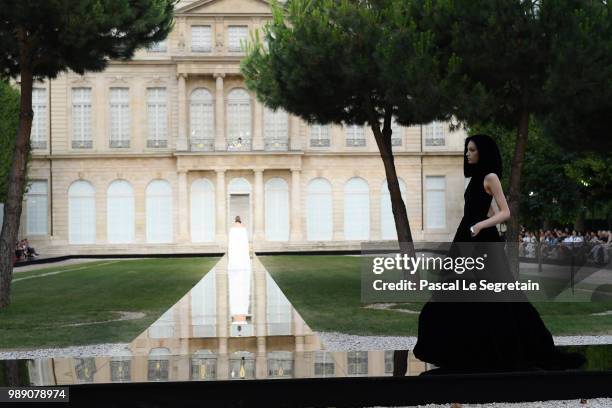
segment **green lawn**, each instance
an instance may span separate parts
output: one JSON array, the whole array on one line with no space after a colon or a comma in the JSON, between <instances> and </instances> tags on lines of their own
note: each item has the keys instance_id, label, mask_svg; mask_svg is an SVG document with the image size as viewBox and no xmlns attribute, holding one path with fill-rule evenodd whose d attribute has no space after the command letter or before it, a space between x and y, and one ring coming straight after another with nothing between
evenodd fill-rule
<instances>
[{"instance_id":1,"label":"green lawn","mask_svg":"<svg viewBox=\"0 0 612 408\"><path fill-rule=\"evenodd\" d=\"M179 300L218 262L219 258L154 258L138 260L106 260L63 266L57 266L35 271L15 273L10 306L0 311L0 349L51 347L130 341L152 324L160 315ZM361 302L360 271L360 257L325 255L317 256L260 256L261 260L291 302L313 330L369 335L417 335L418 315L401 312L396 309L420 310L421 303L393 305L391 310L376 310L364 308ZM612 333L612 315L592 316L588 314L612 309L612 303L585 303L535 303L548 328L556 335ZM111 320L117 318L117 311L145 312L146 316L140 319L70 327L63 326L68 324Z\"/></svg>"},{"instance_id":2,"label":"green lawn","mask_svg":"<svg viewBox=\"0 0 612 408\"><path fill-rule=\"evenodd\" d=\"M196 258L153 258L138 260L107 260L52 267L34 271L14 273L10 306L0 311L0 349L9 349L43 347L54 347L113 342L129 342L148 327L164 312L184 295L219 261L218 257L200 257ZM111 320L119 317L116 311L144 312L147 316L140 319L70 327L63 327L67 324ZM27 277L35 278L20 280Z\"/></svg>"},{"instance_id":3,"label":"green lawn","mask_svg":"<svg viewBox=\"0 0 612 408\"><path fill-rule=\"evenodd\" d=\"M418 314L411 314L388 310L378 310L366 309L361 303L360 258L352 256L328 255L296 255L292 256L259 256L261 260L290 301L313 330L320 331L335 331L352 334L373 335L417 335ZM590 313L612 310L612 302L583 302L563 303L539 302L534 304L550 331L555 335L600 334L612 334L612 315L598 316L590 316ZM399 304L392 307L396 309L420 310L422 303Z\"/></svg>"}]
</instances>

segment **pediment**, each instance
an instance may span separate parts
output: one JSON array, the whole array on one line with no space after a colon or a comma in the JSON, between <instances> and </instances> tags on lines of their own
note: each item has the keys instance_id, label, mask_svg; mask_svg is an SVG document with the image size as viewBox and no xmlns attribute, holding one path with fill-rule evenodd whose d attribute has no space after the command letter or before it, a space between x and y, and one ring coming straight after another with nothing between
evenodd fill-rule
<instances>
[{"instance_id":1,"label":"pediment","mask_svg":"<svg viewBox=\"0 0 612 408\"><path fill-rule=\"evenodd\" d=\"M266 0L197 0L192 3L175 10L175 14L244 14L271 13L271 9L270 2Z\"/></svg>"}]
</instances>

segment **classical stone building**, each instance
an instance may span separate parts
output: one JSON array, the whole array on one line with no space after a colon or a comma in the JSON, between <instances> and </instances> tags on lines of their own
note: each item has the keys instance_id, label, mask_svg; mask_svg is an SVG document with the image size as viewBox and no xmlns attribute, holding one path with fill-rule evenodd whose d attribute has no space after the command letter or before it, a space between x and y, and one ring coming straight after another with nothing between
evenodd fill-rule
<instances>
[{"instance_id":1,"label":"classical stone building","mask_svg":"<svg viewBox=\"0 0 612 408\"><path fill-rule=\"evenodd\" d=\"M228 225L239 214L248 227L255 250L277 250L358 248L362 241L394 239L395 231L382 161L372 134L367 126L311 126L295 116L265 108L245 86L238 65L244 56L239 43L271 18L270 5L264 0L207 0L180 2L177 6L175 28L166 40L150 48L139 50L132 62L113 61L104 72L79 75L69 72L51 81L36 84L33 96L35 117L32 132L33 159L29 173L31 183L24 204L21 237L26 237L44 255L114 253L216 252L225 250ZM464 132L449 132L446 123L435 123L407 128L395 125L392 147L415 240L450 240L462 215L464 180L462 172Z\"/></svg>"}]
</instances>

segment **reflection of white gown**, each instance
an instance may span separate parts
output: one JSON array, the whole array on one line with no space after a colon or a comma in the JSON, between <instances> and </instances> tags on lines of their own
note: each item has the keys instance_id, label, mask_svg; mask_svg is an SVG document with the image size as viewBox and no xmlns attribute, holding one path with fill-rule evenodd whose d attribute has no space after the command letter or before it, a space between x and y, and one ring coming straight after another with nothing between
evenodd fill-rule
<instances>
[{"instance_id":1,"label":"reflection of white gown","mask_svg":"<svg viewBox=\"0 0 612 408\"><path fill-rule=\"evenodd\" d=\"M233 226L230 230L228 242L228 268L230 315L240 314L244 315L248 314L250 292L251 274L251 263L249 249L249 245L246 228Z\"/></svg>"}]
</instances>

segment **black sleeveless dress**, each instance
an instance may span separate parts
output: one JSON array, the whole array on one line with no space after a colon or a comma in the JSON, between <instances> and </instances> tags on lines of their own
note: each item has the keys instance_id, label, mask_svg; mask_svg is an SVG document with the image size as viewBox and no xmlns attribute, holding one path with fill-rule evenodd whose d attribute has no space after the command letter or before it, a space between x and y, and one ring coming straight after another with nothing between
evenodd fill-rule
<instances>
[{"instance_id":1,"label":"black sleeveless dress","mask_svg":"<svg viewBox=\"0 0 612 408\"><path fill-rule=\"evenodd\" d=\"M423 307L418 320L418 339L413 351L415 356L422 361L428 362L442 368L459 369L523 369L552 366L559 353L554 344L553 337L542 321L536 309L528 302L438 302L429 300ZM503 242L495 226L483 229L473 238L468 228L486 217L493 198L483 187L484 175L474 175L464 193L465 202L464 215L457 229L453 242ZM504 253L500 261L494 265L504 270L494 272L501 276L512 276Z\"/></svg>"}]
</instances>

